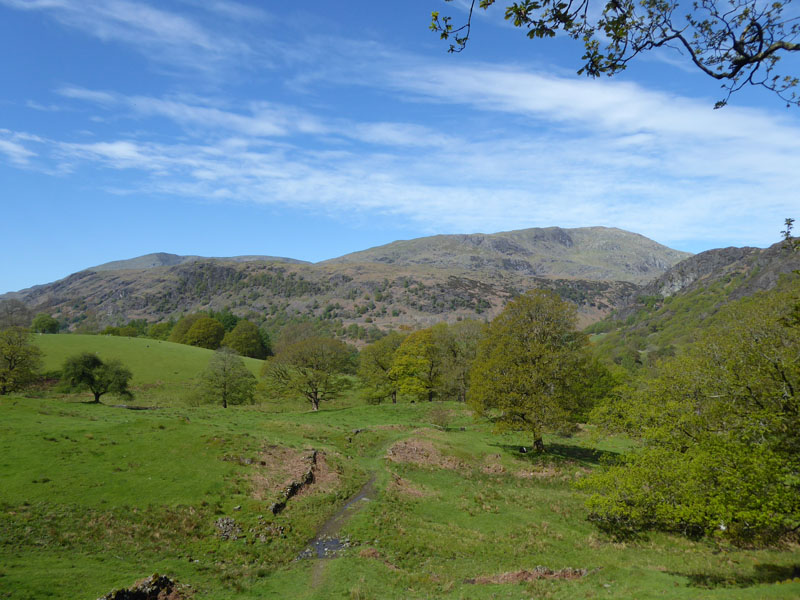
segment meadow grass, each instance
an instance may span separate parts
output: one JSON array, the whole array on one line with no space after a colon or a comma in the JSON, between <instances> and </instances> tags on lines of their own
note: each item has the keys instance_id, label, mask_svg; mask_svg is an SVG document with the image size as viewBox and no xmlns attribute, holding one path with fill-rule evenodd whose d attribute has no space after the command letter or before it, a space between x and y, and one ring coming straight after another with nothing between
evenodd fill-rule
<instances>
[{"instance_id":1,"label":"meadow grass","mask_svg":"<svg viewBox=\"0 0 800 600\"><path fill-rule=\"evenodd\" d=\"M518 451L531 440L517 433L493 434L488 423L474 421L464 404L442 403L364 405L355 394L341 402L325 404L315 414L302 403L286 401L279 412L269 405L234 407L172 405L146 412L85 403L79 396L50 398L2 397L0 406L0 599L42 598L94 599L113 588L126 586L156 571L193 586L197 598L287 598L306 599L467 598L760 599L800 597L800 582L790 582L800 567L797 548L738 549L661 533L620 543L601 534L586 520L585 495L574 483L631 445L624 439L598 440L591 430L569 437L546 437L549 453L542 457ZM280 496L280 484L257 495L259 476L269 481L285 465L260 459L277 449L289 456L321 450L332 477L291 499L282 514L272 515L268 506ZM377 498L364 502L341 532L353 542L340 558L323 561L295 560L322 523L374 474L378 490ZM475 584L474 579L533 569L540 565L550 569L579 568L589 570L582 578ZM238 539L222 539L215 524L221 518L233 518L242 532ZM441 410L449 413L443 427Z\"/></svg>"}]
</instances>

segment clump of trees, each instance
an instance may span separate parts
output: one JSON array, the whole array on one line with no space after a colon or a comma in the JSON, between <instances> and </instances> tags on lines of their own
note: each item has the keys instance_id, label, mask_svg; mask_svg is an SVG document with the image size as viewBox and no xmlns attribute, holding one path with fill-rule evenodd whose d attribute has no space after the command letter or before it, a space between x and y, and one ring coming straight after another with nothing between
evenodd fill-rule
<instances>
[{"instance_id":1,"label":"clump of trees","mask_svg":"<svg viewBox=\"0 0 800 600\"><path fill-rule=\"evenodd\" d=\"M117 359L103 360L95 354L88 352L84 352L67 358L64 363L62 369L61 381L66 388L77 391L88 389L94 396L93 403L100 403L100 398L107 393L112 393L127 399L134 397L128 386L133 374Z\"/></svg>"},{"instance_id":2,"label":"clump of trees","mask_svg":"<svg viewBox=\"0 0 800 600\"><path fill-rule=\"evenodd\" d=\"M595 492L589 503L592 520L602 528L618 534L633 534L648 529L676 531L690 536L717 535L739 542L769 541L800 528L800 308L800 284L796 281L787 291L762 293L726 307L718 316L716 324L682 354L662 362L652 374L614 395L612 400L597 411L599 420L613 430L624 432L643 441L639 449L627 455L621 464L589 478L585 484Z\"/></svg>"}]
</instances>

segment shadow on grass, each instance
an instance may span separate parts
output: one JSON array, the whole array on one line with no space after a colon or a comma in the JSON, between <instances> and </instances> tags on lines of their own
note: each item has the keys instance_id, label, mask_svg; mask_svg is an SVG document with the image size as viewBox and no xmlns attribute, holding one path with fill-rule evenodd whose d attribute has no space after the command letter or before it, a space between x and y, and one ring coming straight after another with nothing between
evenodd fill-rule
<instances>
[{"instance_id":1,"label":"shadow on grass","mask_svg":"<svg viewBox=\"0 0 800 600\"><path fill-rule=\"evenodd\" d=\"M500 444L491 444L518 459L533 463L570 461L589 466L613 463L620 455L616 452L556 443L550 443L545 446L545 453L536 453L529 447L527 452L522 452L520 445Z\"/></svg>"},{"instance_id":2,"label":"shadow on grass","mask_svg":"<svg viewBox=\"0 0 800 600\"><path fill-rule=\"evenodd\" d=\"M705 588L728 587L737 587L741 588L764 584L778 583L800 578L800 564L788 565L759 564L755 566L752 573L731 573L723 575L719 574L699 573L690 574L682 573L673 573L671 574L688 577L690 586Z\"/></svg>"}]
</instances>

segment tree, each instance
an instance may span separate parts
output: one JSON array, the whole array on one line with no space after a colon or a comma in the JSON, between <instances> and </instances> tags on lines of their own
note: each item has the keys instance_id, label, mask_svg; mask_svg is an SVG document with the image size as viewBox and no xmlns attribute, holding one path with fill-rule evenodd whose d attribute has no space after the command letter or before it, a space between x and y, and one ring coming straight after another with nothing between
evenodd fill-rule
<instances>
[{"instance_id":1,"label":"tree","mask_svg":"<svg viewBox=\"0 0 800 600\"><path fill-rule=\"evenodd\" d=\"M310 402L314 411L318 410L321 401L334 399L351 386L346 374L352 367L351 350L344 342L330 338L309 338L284 345L277 354L265 363L262 372L268 386L280 393L302 396Z\"/></svg>"},{"instance_id":2,"label":"tree","mask_svg":"<svg viewBox=\"0 0 800 600\"><path fill-rule=\"evenodd\" d=\"M603 409L606 424L641 439L641 448L626 457L624 462L588 479L586 485L596 492L589 501L590 518L603 528L616 533L634 533L647 529L670 530L693 536L716 535L744 543L773 540L790 531L800 530L800 324L800 282L796 277L787 289L758 294L725 307L715 318L715 324L684 353L659 364L655 375L622 392Z\"/></svg>"},{"instance_id":3,"label":"tree","mask_svg":"<svg viewBox=\"0 0 800 600\"><path fill-rule=\"evenodd\" d=\"M208 316L202 313L194 313L181 317L172 329L168 339L171 342L185 344L186 335L194 323L200 319Z\"/></svg>"},{"instance_id":4,"label":"tree","mask_svg":"<svg viewBox=\"0 0 800 600\"><path fill-rule=\"evenodd\" d=\"M575 399L574 392L588 358L584 349L587 342L586 336L576 331L576 308L549 291L534 290L515 299L488 325L486 335L479 345L471 376L471 385L468 401L478 415L491 416L499 429L527 430L532 436L533 446L537 452L545 451L542 436L544 431L562 426L569 421Z\"/></svg>"},{"instance_id":5,"label":"tree","mask_svg":"<svg viewBox=\"0 0 800 600\"><path fill-rule=\"evenodd\" d=\"M15 299L0 300L0 330L12 327L26 327L30 324L32 316L31 311L22 301Z\"/></svg>"},{"instance_id":6,"label":"tree","mask_svg":"<svg viewBox=\"0 0 800 600\"><path fill-rule=\"evenodd\" d=\"M595 77L605 74L611 76L623 71L629 62L642 53L661 47L673 49L688 57L694 66L721 83L727 94L714 108L724 106L732 94L747 85L761 86L775 93L788 104L800 105L800 97L795 90L798 84L797 76L781 73L778 69L780 58L800 50L800 44L795 41L800 32L800 22L793 10L783 12L791 0L778 0L767 3L756 0L699 0L689 5L670 0L602 0L599 13L590 0L520 0L505 7L505 19L526 30L529 38L553 38L561 31L584 44L583 64L577 73ZM476 5L485 10L495 4L497 0L471 0L466 23L455 27L451 18L434 11L430 28L446 40L452 39L449 52L461 52L465 47L471 34L473 11Z\"/></svg>"},{"instance_id":7,"label":"tree","mask_svg":"<svg viewBox=\"0 0 800 600\"><path fill-rule=\"evenodd\" d=\"M41 365L41 350L33 344L30 332L22 327L11 327L0 332L0 395L19 390L36 377L36 373Z\"/></svg>"},{"instance_id":8,"label":"tree","mask_svg":"<svg viewBox=\"0 0 800 600\"><path fill-rule=\"evenodd\" d=\"M432 401L436 394L441 364L441 358L436 347L433 332L430 328L411 333L401 344L395 352L393 363L389 374L397 383L397 388L400 393L412 396L421 401L425 400Z\"/></svg>"},{"instance_id":9,"label":"tree","mask_svg":"<svg viewBox=\"0 0 800 600\"><path fill-rule=\"evenodd\" d=\"M127 387L133 374L119 360L115 359L104 361L90 351L66 358L62 370L62 382L71 389L89 389L94 396L94 402L99 404L101 396L107 393L113 393L126 398L132 398L133 394Z\"/></svg>"},{"instance_id":10,"label":"tree","mask_svg":"<svg viewBox=\"0 0 800 600\"><path fill-rule=\"evenodd\" d=\"M257 327L251 322L241 318L232 330L226 333L222 341L222 345L232 349L242 356L259 359L265 359L267 355L267 349L264 345L262 336Z\"/></svg>"},{"instance_id":11,"label":"tree","mask_svg":"<svg viewBox=\"0 0 800 600\"><path fill-rule=\"evenodd\" d=\"M172 320L167 322L155 323L150 325L147 331L147 336L153 339L166 341L169 337L172 330L175 324Z\"/></svg>"},{"instance_id":12,"label":"tree","mask_svg":"<svg viewBox=\"0 0 800 600\"><path fill-rule=\"evenodd\" d=\"M358 376L366 387L368 399L377 403L386 398L391 398L393 403L397 403L398 384L396 373L391 370L394 361L395 353L407 335L393 331L382 338L370 344L361 350L359 360Z\"/></svg>"},{"instance_id":13,"label":"tree","mask_svg":"<svg viewBox=\"0 0 800 600\"><path fill-rule=\"evenodd\" d=\"M58 332L59 328L59 322L49 314L40 311L34 318L31 324L31 330L36 333L53 334Z\"/></svg>"},{"instance_id":14,"label":"tree","mask_svg":"<svg viewBox=\"0 0 800 600\"><path fill-rule=\"evenodd\" d=\"M470 383L470 370L475 359L478 345L485 332L485 323L473 320L465 320L452 324L443 323L435 325L432 329L435 345L440 359L439 395L444 398L453 398L465 403Z\"/></svg>"},{"instance_id":15,"label":"tree","mask_svg":"<svg viewBox=\"0 0 800 600\"><path fill-rule=\"evenodd\" d=\"M221 400L223 408L227 408L229 404L239 404L252 403L257 382L255 376L247 369L242 358L229 348L223 347L215 352L207 367L200 376L200 382L202 393L209 401L217 401Z\"/></svg>"},{"instance_id":16,"label":"tree","mask_svg":"<svg viewBox=\"0 0 800 600\"><path fill-rule=\"evenodd\" d=\"M225 334L224 326L220 322L215 319L205 316L196 320L191 326L184 337L184 344L215 350L220 347Z\"/></svg>"}]
</instances>

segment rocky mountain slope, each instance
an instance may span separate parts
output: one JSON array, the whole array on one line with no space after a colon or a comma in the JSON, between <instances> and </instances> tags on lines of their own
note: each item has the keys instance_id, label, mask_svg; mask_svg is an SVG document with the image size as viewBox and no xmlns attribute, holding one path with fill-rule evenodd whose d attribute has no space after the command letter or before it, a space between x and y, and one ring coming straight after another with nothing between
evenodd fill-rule
<instances>
[{"instance_id":1,"label":"rocky mountain slope","mask_svg":"<svg viewBox=\"0 0 800 600\"><path fill-rule=\"evenodd\" d=\"M552 289L578 306L582 325L597 321L635 294L639 283L660 275L688 254L667 248L636 234L608 228L561 229L549 227L493 234L438 236L398 242L315 264L273 257L202 258L159 253L93 267L56 282L7 295L19 299L37 311L46 311L76 327L90 323L93 327L124 323L136 317L159 322L193 310L230 308L237 314L246 315L258 322L270 320L314 319L337 322L339 329L416 327L466 318L493 318L509 298L533 288Z\"/></svg>"},{"instance_id":2,"label":"rocky mountain slope","mask_svg":"<svg viewBox=\"0 0 800 600\"><path fill-rule=\"evenodd\" d=\"M332 259L326 264L346 264L372 262L401 265L424 265L459 269L478 272L488 270L511 271L534 277L576 278L590 280L612 280L639 283L647 282L690 255L661 245L641 235L614 228L596 227L569 229L551 228L535 228L492 234L442 235L397 242Z\"/></svg>"}]
</instances>

